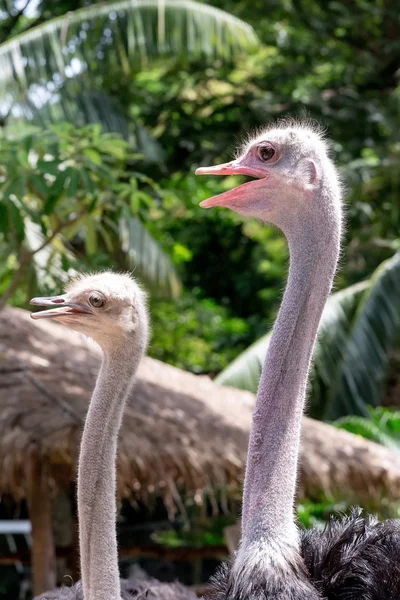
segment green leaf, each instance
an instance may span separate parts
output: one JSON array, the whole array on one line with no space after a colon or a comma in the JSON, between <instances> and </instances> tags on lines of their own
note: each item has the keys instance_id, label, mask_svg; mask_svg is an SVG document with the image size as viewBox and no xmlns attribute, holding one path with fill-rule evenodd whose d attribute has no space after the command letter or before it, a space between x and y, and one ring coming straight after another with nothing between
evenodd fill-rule
<instances>
[{"instance_id":1,"label":"green leaf","mask_svg":"<svg viewBox=\"0 0 400 600\"><path fill-rule=\"evenodd\" d=\"M338 428L363 437L380 444L394 451L400 451L400 443L394 439L386 428L380 424L366 418L358 416L350 415L334 421L332 424Z\"/></svg>"},{"instance_id":2,"label":"green leaf","mask_svg":"<svg viewBox=\"0 0 400 600\"><path fill-rule=\"evenodd\" d=\"M6 197L6 199L12 194L17 194L20 187L20 179L17 175L10 181L5 183L3 187L2 193L5 199Z\"/></svg>"},{"instance_id":3,"label":"green leaf","mask_svg":"<svg viewBox=\"0 0 400 600\"><path fill-rule=\"evenodd\" d=\"M16 204L11 198L10 203L11 221L13 229L16 235L17 239L20 243L25 239L25 229L24 218Z\"/></svg>"},{"instance_id":4,"label":"green leaf","mask_svg":"<svg viewBox=\"0 0 400 600\"><path fill-rule=\"evenodd\" d=\"M67 197L70 198L74 198L76 195L78 188L79 181L80 175L78 170L71 167L68 171L69 179L67 190Z\"/></svg>"},{"instance_id":5,"label":"green leaf","mask_svg":"<svg viewBox=\"0 0 400 600\"><path fill-rule=\"evenodd\" d=\"M101 165L102 163L102 159L100 153L92 148L84 148L83 153L90 161L96 165Z\"/></svg>"},{"instance_id":6,"label":"green leaf","mask_svg":"<svg viewBox=\"0 0 400 600\"><path fill-rule=\"evenodd\" d=\"M85 240L85 249L88 255L90 256L95 254L97 250L97 234L94 220L88 216L85 220L86 231Z\"/></svg>"},{"instance_id":7,"label":"green leaf","mask_svg":"<svg viewBox=\"0 0 400 600\"><path fill-rule=\"evenodd\" d=\"M367 405L376 406L381 404L385 393L391 353L400 338L400 253L396 253L392 258L384 262L376 271L371 279L371 286L359 306L352 330L345 348L340 366L335 371L335 380L332 385L326 418L334 418L339 414L352 414L368 416Z\"/></svg>"},{"instance_id":8,"label":"green leaf","mask_svg":"<svg viewBox=\"0 0 400 600\"><path fill-rule=\"evenodd\" d=\"M170 259L162 249L159 243L150 234L139 219L126 216L120 220L119 229L121 247L126 256L130 268L134 269L140 276L144 278L148 286L159 294L172 297L177 297L181 291L181 285L177 272Z\"/></svg>"},{"instance_id":9,"label":"green leaf","mask_svg":"<svg viewBox=\"0 0 400 600\"><path fill-rule=\"evenodd\" d=\"M130 209L133 215L135 215L139 212L140 206L140 197L138 193L139 192L133 191L130 196Z\"/></svg>"},{"instance_id":10,"label":"green leaf","mask_svg":"<svg viewBox=\"0 0 400 600\"><path fill-rule=\"evenodd\" d=\"M84 169L80 169L80 179L83 184L85 191L90 194L94 194L96 189L95 184L91 177L89 172Z\"/></svg>"},{"instance_id":11,"label":"green leaf","mask_svg":"<svg viewBox=\"0 0 400 600\"><path fill-rule=\"evenodd\" d=\"M44 204L43 209L43 214L47 215L51 214L58 202L61 198L63 194L64 190L65 181L67 176L67 170L63 171L59 171L57 177L55 181L50 188L48 197Z\"/></svg>"},{"instance_id":12,"label":"green leaf","mask_svg":"<svg viewBox=\"0 0 400 600\"><path fill-rule=\"evenodd\" d=\"M9 224L8 223L8 212L7 207L4 201L0 201L0 233L1 233L5 236L7 235L8 231Z\"/></svg>"},{"instance_id":13,"label":"green leaf","mask_svg":"<svg viewBox=\"0 0 400 600\"><path fill-rule=\"evenodd\" d=\"M26 169L30 169L30 165L28 157L28 152L26 152L26 151L22 149L17 152L17 159L20 164Z\"/></svg>"},{"instance_id":14,"label":"green leaf","mask_svg":"<svg viewBox=\"0 0 400 600\"><path fill-rule=\"evenodd\" d=\"M30 179L33 187L39 196L43 198L47 198L48 194L49 194L50 190L42 176L41 176L34 173L30 175Z\"/></svg>"},{"instance_id":15,"label":"green leaf","mask_svg":"<svg viewBox=\"0 0 400 600\"><path fill-rule=\"evenodd\" d=\"M110 234L105 227L101 224L99 224L98 229L102 237L107 250L108 251L110 255L112 255L114 250L114 247L111 235Z\"/></svg>"},{"instance_id":16,"label":"green leaf","mask_svg":"<svg viewBox=\"0 0 400 600\"><path fill-rule=\"evenodd\" d=\"M28 154L33 144L33 135L26 135L28 136L24 137L23 141L22 141L25 152Z\"/></svg>"},{"instance_id":17,"label":"green leaf","mask_svg":"<svg viewBox=\"0 0 400 600\"><path fill-rule=\"evenodd\" d=\"M58 169L59 164L58 161L50 161L38 160L37 164L37 168L41 173L46 174L53 175L51 176L57 177L59 173L59 167Z\"/></svg>"}]
</instances>

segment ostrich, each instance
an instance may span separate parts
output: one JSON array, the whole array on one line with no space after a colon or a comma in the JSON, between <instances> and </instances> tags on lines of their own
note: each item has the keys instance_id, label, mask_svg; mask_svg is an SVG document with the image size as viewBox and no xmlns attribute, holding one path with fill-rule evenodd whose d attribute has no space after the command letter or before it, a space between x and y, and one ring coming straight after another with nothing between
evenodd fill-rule
<instances>
[{"instance_id":1,"label":"ostrich","mask_svg":"<svg viewBox=\"0 0 400 600\"><path fill-rule=\"evenodd\" d=\"M142 597L157 600L195 600L197 596L180 584L163 584L157 581L119 580L116 528L116 462L117 440L127 397L133 386L135 374L146 349L148 337L148 318L144 293L131 276L107 272L78 278L67 289L64 295L46 298L35 298L31 300L32 304L51 308L31 315L35 319L51 318L95 340L103 350L103 359L87 415L80 450L78 477L78 502L81 581L67 590L56 590L39 596L36 600L68 599L73 600L117 600Z\"/></svg>"},{"instance_id":2,"label":"ostrich","mask_svg":"<svg viewBox=\"0 0 400 600\"><path fill-rule=\"evenodd\" d=\"M243 494L241 543L231 564L223 566L215 578L213 600L340 600L400 600L400 524L394 520L380 523L373 517L362 518L360 509L355 509L350 517L332 521L324 531L316 529L299 534L294 517L294 504L301 424L310 362L322 311L331 288L339 254L342 225L342 189L336 169L328 154L328 146L322 133L308 124L285 121L271 127L246 143L237 159L221 165L199 168L195 173L220 175L243 174L256 179L202 202L201 207L226 207L246 216L252 216L275 225L285 234L289 245L290 261L288 281L263 368L253 415Z\"/></svg>"}]
</instances>

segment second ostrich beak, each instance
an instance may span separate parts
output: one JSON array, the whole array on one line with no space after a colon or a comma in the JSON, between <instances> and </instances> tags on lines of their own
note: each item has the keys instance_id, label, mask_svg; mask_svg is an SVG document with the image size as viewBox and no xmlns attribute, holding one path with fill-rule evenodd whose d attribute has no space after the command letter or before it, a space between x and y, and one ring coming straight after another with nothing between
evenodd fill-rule
<instances>
[{"instance_id":1,"label":"second ostrich beak","mask_svg":"<svg viewBox=\"0 0 400 600\"><path fill-rule=\"evenodd\" d=\"M37 297L30 300L30 304L38 306L51 307L51 309L30 314L33 319L50 318L55 318L65 316L79 315L86 314L88 315L92 313L89 307L82 304L79 304L72 301L68 294L50 297Z\"/></svg>"}]
</instances>

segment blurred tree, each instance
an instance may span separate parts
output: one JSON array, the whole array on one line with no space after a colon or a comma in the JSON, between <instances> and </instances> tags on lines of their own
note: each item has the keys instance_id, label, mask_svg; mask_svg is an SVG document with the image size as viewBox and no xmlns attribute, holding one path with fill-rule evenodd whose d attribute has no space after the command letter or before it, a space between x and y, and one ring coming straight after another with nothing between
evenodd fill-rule
<instances>
[{"instance_id":1,"label":"blurred tree","mask_svg":"<svg viewBox=\"0 0 400 600\"><path fill-rule=\"evenodd\" d=\"M102 133L99 124L78 129L69 124L59 124L43 132L33 128L29 133L25 129L21 135L2 137L0 149L0 247L3 258L0 268L0 308L19 290L16 302L24 304L34 292L52 289L64 279L71 268L78 268L82 261L88 266L105 267L123 254L127 266L138 268L139 272L149 285L176 294L179 288L178 278L170 261L149 233L144 231L143 224L150 216L158 189L149 178L132 170L127 176L125 170L127 163L134 161L136 156L129 152L128 144L116 134ZM155 269L152 259L155 255L157 264ZM124 262L120 257L117 263L122 266Z\"/></svg>"},{"instance_id":2,"label":"blurred tree","mask_svg":"<svg viewBox=\"0 0 400 600\"><path fill-rule=\"evenodd\" d=\"M178 367L199 374L217 374L234 358L239 348L245 348L248 337L248 325L243 319L233 318L228 310L218 305L212 300L199 297L198 289L194 288L190 293L185 293L173 302L154 300L150 303L152 326L152 341L149 348L149 353L155 358L173 364Z\"/></svg>"},{"instance_id":3,"label":"blurred tree","mask_svg":"<svg viewBox=\"0 0 400 600\"><path fill-rule=\"evenodd\" d=\"M400 188L397 176L399 161L396 134L400 125L400 99L395 69L400 62L400 47L396 35L399 23L399 15L394 2L357 2L351 7L344 2L322 4L311 0L300 2L270 2L267 10L262 2L215 0L214 4L243 18L253 25L260 38L257 51L237 61L233 70L215 62L204 71L195 63L184 71L167 64L140 74L135 80L135 106L131 106L131 112L150 126L163 148L169 179L183 199L185 193L198 200L207 187L202 181L194 183L190 170L196 165L229 160L239 139L249 130L282 115L306 113L326 125L329 134L335 141L332 149L348 191L348 225L344 242L346 259L343 263L336 285L341 288L366 278L399 247L398 204ZM206 294L231 307L238 315L247 317L243 310L252 315L256 334L270 321L277 304L286 261L286 248L276 234L254 235L254 228L219 213L205 217L194 210L193 200L186 218L170 219L164 226L168 233L172 230L179 241L189 240L193 258L185 266L183 277L185 283L200 285ZM219 180L218 189L235 184ZM229 266L220 260L221 252L228 258ZM210 233L205 231L204 218ZM259 301L267 295L268 302Z\"/></svg>"},{"instance_id":4,"label":"blurred tree","mask_svg":"<svg viewBox=\"0 0 400 600\"><path fill-rule=\"evenodd\" d=\"M267 8L262 0L213 0L213 4L253 26L259 38L254 44L254 34L241 22L212 11L204 13L184 2L187 18L162 21L163 12L139 10L141 17L129 27L125 9L114 15L111 2L102 11L89 0L41 0L34 16L20 18L15 33L40 22L42 27L14 41L22 60L10 61L13 40L3 46L5 81L13 81L9 98L5 87L3 93L3 119L18 118L21 114L47 122L67 117L76 123L102 121L106 130L117 130L148 158L139 167L164 190L162 202L156 203L145 229L162 242L174 261L186 286L196 286L198 300L209 297L225 307L225 318L246 318L247 328L237 342L237 353L267 330L276 310L287 265L287 247L279 233L219 211L204 213L196 208L200 200L239 181L194 180L192 167L228 159L243 133L281 115L306 113L326 125L329 137L335 140L332 150L348 190L348 219L344 256L335 287L341 289L369 277L372 272L399 248L399 195L397 131L400 125L400 100L397 70L400 63L399 14L396 0L357 0L350 4L344 0L322 3L317 0L270 0ZM181 361L171 349L177 340L165 332L163 346L153 350L171 361ZM233 339L222 336L220 366L233 356ZM137 22L142 22L146 37L143 47L133 46L128 40L137 39ZM50 23L50 19L85 6L81 16ZM166 317L179 319L180 313L176 306L163 304ZM207 370L206 351L197 354L195 369ZM217 51L211 50L214 33L220 25L225 33L217 39ZM163 47L163 32L169 31L171 46ZM232 65L233 50L252 48L252 52L236 54ZM86 15L98 11L98 19L86 21ZM235 43L228 40L233 31L239 33ZM88 54L85 39L90 41L92 51ZM163 317L161 306L157 318L161 325ZM66 51L59 58L60 46Z\"/></svg>"},{"instance_id":5,"label":"blurred tree","mask_svg":"<svg viewBox=\"0 0 400 600\"><path fill-rule=\"evenodd\" d=\"M7 116L19 122L23 116L34 122L47 123L67 117L72 123L99 121L109 130L120 132L136 146L145 149L147 159L158 160L161 156L159 149L139 123L135 123L135 138L131 137L123 102L115 100L104 91L105 83L110 73L125 82L152 57L162 56L167 59L174 56L174 60L205 56L229 59L235 49L248 46L254 41L255 37L250 27L237 19L208 7L200 7L192 2L176 2L173 7L156 1L134 4L126 2L89 7L48 22L0 46L0 62L3 67L2 109L7 112ZM151 235L140 226L140 221L122 222L121 233L123 249L152 281L168 281L176 290L177 278L165 256L157 247ZM138 204L141 192L130 188L136 174L129 183L121 184L120 195L130 199L132 206ZM5 15L19 14L21 20L24 7L5 5ZM43 19L48 12L50 4L43 1L37 8ZM7 299L19 281L17 274L3 301ZM66 9L68 3L62 2L62 9Z\"/></svg>"},{"instance_id":6,"label":"blurred tree","mask_svg":"<svg viewBox=\"0 0 400 600\"><path fill-rule=\"evenodd\" d=\"M69 120L77 124L95 120L114 128L125 129L128 115L126 108L132 100L129 87L133 75L149 65L149 60L162 57L165 64L187 64L189 60L218 60L230 61L236 51L250 48L255 42L255 34L249 25L222 11L188 0L179 0L172 4L155 0L133 3L127 0L89 6L48 21L0 45L0 62L3 74L0 87L1 107L5 118L27 119L46 123L59 120Z\"/></svg>"}]
</instances>

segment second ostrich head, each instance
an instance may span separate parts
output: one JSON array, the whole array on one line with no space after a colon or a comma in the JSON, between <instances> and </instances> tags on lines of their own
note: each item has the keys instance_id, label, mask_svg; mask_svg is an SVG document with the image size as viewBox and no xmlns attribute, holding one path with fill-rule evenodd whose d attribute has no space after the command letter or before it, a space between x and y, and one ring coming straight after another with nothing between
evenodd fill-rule
<instances>
[{"instance_id":1,"label":"second ostrich head","mask_svg":"<svg viewBox=\"0 0 400 600\"><path fill-rule=\"evenodd\" d=\"M121 600L115 518L116 514L116 461L118 434L122 421L125 404L134 383L136 373L146 348L148 336L148 318L144 293L133 278L128 275L105 272L94 275L80 276L67 287L65 295L32 299L31 304L50 308L44 311L32 314L33 319L51 318L95 340L103 349L103 359L86 417L80 450L78 474L78 506L80 555L83 597L87 600Z\"/></svg>"},{"instance_id":2,"label":"second ostrich head","mask_svg":"<svg viewBox=\"0 0 400 600\"><path fill-rule=\"evenodd\" d=\"M111 347L128 342L129 336L133 335L140 329L145 346L147 342L147 335L148 319L146 309L145 294L133 278L126 274L120 274L109 272L103 272L93 275L87 275L81 276L74 280L67 286L65 294L58 296L32 298L31 304L51 308L47 310L31 314L33 319L51 318L92 338L106 351Z\"/></svg>"}]
</instances>

